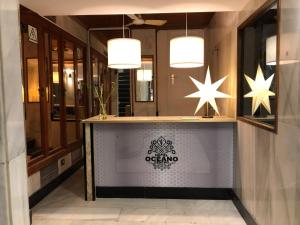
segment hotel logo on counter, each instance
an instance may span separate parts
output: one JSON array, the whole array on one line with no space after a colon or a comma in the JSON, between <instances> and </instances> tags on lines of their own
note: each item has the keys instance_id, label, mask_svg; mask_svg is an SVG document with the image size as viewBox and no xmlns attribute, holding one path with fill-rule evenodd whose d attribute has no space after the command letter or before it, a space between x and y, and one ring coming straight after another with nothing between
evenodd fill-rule
<instances>
[{"instance_id":1,"label":"hotel logo on counter","mask_svg":"<svg viewBox=\"0 0 300 225\"><path fill-rule=\"evenodd\" d=\"M171 165L177 162L178 161L178 157L176 156L176 152L173 145L172 141L168 140L167 140L162 136L155 140L152 140L148 152L148 154L145 159L147 163L148 162L153 165L154 169L159 169L161 170L170 169Z\"/></svg>"}]
</instances>

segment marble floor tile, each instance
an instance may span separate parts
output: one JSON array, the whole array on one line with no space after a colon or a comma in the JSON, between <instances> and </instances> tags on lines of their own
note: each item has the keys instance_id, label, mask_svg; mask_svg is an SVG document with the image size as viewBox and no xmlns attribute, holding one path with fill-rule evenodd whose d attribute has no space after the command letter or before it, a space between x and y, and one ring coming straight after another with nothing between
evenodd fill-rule
<instances>
[{"instance_id":1,"label":"marble floor tile","mask_svg":"<svg viewBox=\"0 0 300 225\"><path fill-rule=\"evenodd\" d=\"M175 210L171 210L171 212L169 214L167 219L166 220L166 224L176 224L176 225L188 223L191 224L205 224L203 225L209 224L209 215L208 215L204 213L200 214L200 213L195 214L186 210L177 209Z\"/></svg>"},{"instance_id":2,"label":"marble floor tile","mask_svg":"<svg viewBox=\"0 0 300 225\"><path fill-rule=\"evenodd\" d=\"M152 209L142 208L134 209L122 208L120 216L118 221L124 222L125 221L143 222L152 223L156 223L165 222L167 219L169 215L169 210L167 209Z\"/></svg>"},{"instance_id":3,"label":"marble floor tile","mask_svg":"<svg viewBox=\"0 0 300 225\"><path fill-rule=\"evenodd\" d=\"M167 202L167 208L170 209L182 209L191 211L232 211L236 210L234 205L232 201L222 200L186 200L168 199Z\"/></svg>"},{"instance_id":4,"label":"marble floor tile","mask_svg":"<svg viewBox=\"0 0 300 225\"><path fill-rule=\"evenodd\" d=\"M85 205L91 207L115 208L129 208L134 209L143 208L158 209L162 209L166 208L166 200L162 199L147 199L147 201L144 200L146 199L139 199L135 198L129 199L123 199L117 198L109 199L105 198L101 198L96 201L85 202Z\"/></svg>"},{"instance_id":5,"label":"marble floor tile","mask_svg":"<svg viewBox=\"0 0 300 225\"><path fill-rule=\"evenodd\" d=\"M42 219L34 219L32 225L72 225L73 221L71 220L67 220L47 219L48 220Z\"/></svg>"},{"instance_id":6,"label":"marble floor tile","mask_svg":"<svg viewBox=\"0 0 300 225\"><path fill-rule=\"evenodd\" d=\"M163 223L154 223L136 222L130 221L126 222L110 221L100 221L92 220L89 220L85 221L72 221L74 222L70 224L73 225L166 225Z\"/></svg>"},{"instance_id":7,"label":"marble floor tile","mask_svg":"<svg viewBox=\"0 0 300 225\"><path fill-rule=\"evenodd\" d=\"M48 208L42 208L35 211L34 210L33 218L44 219L55 219L76 220L115 220L119 218L120 210L121 209L113 208L99 208L77 207L58 207L60 208L55 207L51 208L47 207Z\"/></svg>"},{"instance_id":8,"label":"marble floor tile","mask_svg":"<svg viewBox=\"0 0 300 225\"><path fill-rule=\"evenodd\" d=\"M84 201L83 185L82 178L83 177L82 170L80 170L40 202L37 206L33 208L33 225L192 225L246 225L244 221L231 201L215 200L197 200L155 199L138 199L102 198L92 202L88 202Z\"/></svg>"}]
</instances>

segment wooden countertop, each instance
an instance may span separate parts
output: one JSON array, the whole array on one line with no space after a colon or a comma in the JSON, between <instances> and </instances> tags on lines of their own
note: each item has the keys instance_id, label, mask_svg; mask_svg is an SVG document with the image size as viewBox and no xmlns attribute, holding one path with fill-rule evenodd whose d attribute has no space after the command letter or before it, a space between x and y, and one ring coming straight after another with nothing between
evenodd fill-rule
<instances>
[{"instance_id":1,"label":"wooden countertop","mask_svg":"<svg viewBox=\"0 0 300 225\"><path fill-rule=\"evenodd\" d=\"M235 118L226 117L222 117L216 116L212 118L203 118L200 116L144 116L126 117L122 117L108 116L107 119L103 120L100 119L99 116L95 116L84 120L82 120L82 123L231 123L236 122Z\"/></svg>"}]
</instances>

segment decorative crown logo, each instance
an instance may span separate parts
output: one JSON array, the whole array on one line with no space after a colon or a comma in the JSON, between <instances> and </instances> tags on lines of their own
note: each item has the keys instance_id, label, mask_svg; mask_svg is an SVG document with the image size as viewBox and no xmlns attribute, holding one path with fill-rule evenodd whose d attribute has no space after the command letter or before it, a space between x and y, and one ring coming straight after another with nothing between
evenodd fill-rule
<instances>
[{"instance_id":1,"label":"decorative crown logo","mask_svg":"<svg viewBox=\"0 0 300 225\"><path fill-rule=\"evenodd\" d=\"M176 156L176 152L172 143L172 141L168 140L167 140L162 136L155 140L152 140L148 152L148 156L146 156L145 160L151 164L153 165L154 169L158 169L162 170L166 169L170 169L171 165L178 161L178 157Z\"/></svg>"}]
</instances>

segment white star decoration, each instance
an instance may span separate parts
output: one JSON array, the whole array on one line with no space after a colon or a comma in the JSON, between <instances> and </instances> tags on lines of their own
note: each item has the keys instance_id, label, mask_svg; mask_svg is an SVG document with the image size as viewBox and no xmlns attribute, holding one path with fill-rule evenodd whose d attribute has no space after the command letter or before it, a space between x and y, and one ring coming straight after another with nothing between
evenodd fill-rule
<instances>
[{"instance_id":1,"label":"white star decoration","mask_svg":"<svg viewBox=\"0 0 300 225\"><path fill-rule=\"evenodd\" d=\"M244 75L252 91L248 93L243 97L248 98L252 97L252 114L253 116L258 107L262 104L269 113L271 114L271 109L270 105L269 96L275 96L275 93L269 90L273 79L274 78L274 74L270 76L266 81L265 79L261 68L259 64L257 71L255 80L252 79L248 76L246 74Z\"/></svg>"},{"instance_id":2,"label":"white star decoration","mask_svg":"<svg viewBox=\"0 0 300 225\"><path fill-rule=\"evenodd\" d=\"M207 75L206 73L205 83L203 84L190 76L190 78L198 89L199 91L196 92L187 96L184 97L189 98L200 98L199 102L194 114L196 114L203 105L207 102L211 103L210 104L217 113L219 116L219 113L215 98L229 98L230 96L221 92L217 91L217 90L221 85L227 77L227 75L223 78L212 84L211 82L210 71L208 66Z\"/></svg>"}]
</instances>

